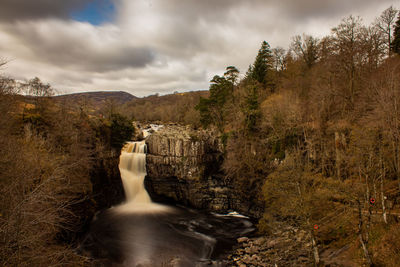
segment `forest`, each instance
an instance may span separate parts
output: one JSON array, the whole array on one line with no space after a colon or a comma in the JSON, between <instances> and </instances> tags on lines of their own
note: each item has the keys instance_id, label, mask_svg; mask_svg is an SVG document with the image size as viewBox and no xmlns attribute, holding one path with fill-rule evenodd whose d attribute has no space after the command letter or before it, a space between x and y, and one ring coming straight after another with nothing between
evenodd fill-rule
<instances>
[{"instance_id":1,"label":"forest","mask_svg":"<svg viewBox=\"0 0 400 267\"><path fill-rule=\"evenodd\" d=\"M99 203L93 203L89 197L99 164L106 165L108 160L118 154L123 144L134 132L130 119L148 122L175 123L213 129L224 145L224 172L246 198L265 201L265 215L258 223L259 233L267 234L283 223L295 226L308 232L313 245L312 250L315 264L320 265L320 249L350 246L347 260L362 266L398 266L400 259L400 13L390 6L370 25L365 25L360 17L348 16L332 29L330 35L320 38L305 34L293 37L289 48L271 48L267 41L263 42L254 61L245 73L241 73L235 66L228 66L225 73L212 77L209 92L195 92L135 99L115 109L111 103L102 117L89 114L85 104L69 105L54 101L52 87L35 78L23 84L4 76L0 76L0 184L0 266L86 266L94 263L73 248L89 219L82 213L96 209ZM8 66L4 60L2 67Z\"/></svg>"},{"instance_id":2,"label":"forest","mask_svg":"<svg viewBox=\"0 0 400 267\"><path fill-rule=\"evenodd\" d=\"M200 121L203 127L214 127L219 132L225 147L224 170L248 198L260 198L265 200L265 216L259 223L259 230L268 233L284 222L309 231L315 264L320 264L319 250L351 244L349 259L355 261L360 266L397 266L400 261L399 199L400 195L400 106L400 17L395 9L391 7L383 12L372 25L366 26L359 17L348 16L332 29L331 34L320 39L306 34L294 37L288 51L280 47L272 48L264 41L253 64L249 68L241 80L238 69L230 65L222 76L216 75L211 81L209 98L202 98L196 108L200 113Z\"/></svg>"}]
</instances>

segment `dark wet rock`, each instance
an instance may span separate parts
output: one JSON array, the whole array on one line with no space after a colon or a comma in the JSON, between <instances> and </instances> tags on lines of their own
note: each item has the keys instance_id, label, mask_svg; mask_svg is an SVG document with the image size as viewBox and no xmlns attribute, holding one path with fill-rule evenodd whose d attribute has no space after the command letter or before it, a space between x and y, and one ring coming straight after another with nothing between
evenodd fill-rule
<instances>
[{"instance_id":1,"label":"dark wet rock","mask_svg":"<svg viewBox=\"0 0 400 267\"><path fill-rule=\"evenodd\" d=\"M238 238L237 241L239 243L247 242L250 240L246 237L240 237L242 238Z\"/></svg>"},{"instance_id":2,"label":"dark wet rock","mask_svg":"<svg viewBox=\"0 0 400 267\"><path fill-rule=\"evenodd\" d=\"M95 203L95 207L94 212L116 205L122 202L125 197L118 167L119 159L119 151L111 150L113 151L107 151L103 153L99 153L96 157L95 165L91 173L91 178L92 190L91 201ZM91 216L95 215L91 212Z\"/></svg>"},{"instance_id":3,"label":"dark wet rock","mask_svg":"<svg viewBox=\"0 0 400 267\"><path fill-rule=\"evenodd\" d=\"M173 125L167 125L147 138L146 142L148 146L147 163L147 176L145 180L145 184L146 188L153 200L161 202L170 201L195 208L218 212L225 212L234 210L249 216L257 218L262 217L263 209L261 203L251 203L241 198L231 181L227 179L221 167L223 160L223 147L218 137L210 131L200 130L194 130L188 127Z\"/></svg>"}]
</instances>

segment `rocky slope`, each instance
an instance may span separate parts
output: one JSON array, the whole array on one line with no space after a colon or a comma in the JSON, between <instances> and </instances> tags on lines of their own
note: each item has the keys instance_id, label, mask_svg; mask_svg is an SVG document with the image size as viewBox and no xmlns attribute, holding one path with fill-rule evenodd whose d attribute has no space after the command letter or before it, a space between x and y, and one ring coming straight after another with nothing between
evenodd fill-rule
<instances>
[{"instance_id":1,"label":"rocky slope","mask_svg":"<svg viewBox=\"0 0 400 267\"><path fill-rule=\"evenodd\" d=\"M228 266L248 267L269 266L296 266L300 267L307 266L313 266L313 262L311 252L311 243L309 240L309 235L304 231L291 227L287 226L267 236L255 237L251 238L243 237L238 239L238 244L231 255L229 257L229 262Z\"/></svg>"},{"instance_id":2,"label":"rocky slope","mask_svg":"<svg viewBox=\"0 0 400 267\"><path fill-rule=\"evenodd\" d=\"M223 160L223 148L219 138L208 131L197 131L193 130L188 127L170 125L155 133L148 137L146 141L148 147L147 162L147 175L145 181L146 188L153 200L158 201L170 200L176 203L200 209L218 212L224 212L234 210L255 217L260 217L263 209L256 205L242 201L230 181L226 180L221 167Z\"/></svg>"}]
</instances>

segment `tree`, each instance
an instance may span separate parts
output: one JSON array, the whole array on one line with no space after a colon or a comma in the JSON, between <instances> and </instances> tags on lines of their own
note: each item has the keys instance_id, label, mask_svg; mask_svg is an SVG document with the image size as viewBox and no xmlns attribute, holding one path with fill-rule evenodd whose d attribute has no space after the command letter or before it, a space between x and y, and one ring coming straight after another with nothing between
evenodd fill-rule
<instances>
[{"instance_id":1,"label":"tree","mask_svg":"<svg viewBox=\"0 0 400 267\"><path fill-rule=\"evenodd\" d=\"M391 44L391 48L393 52L399 54L400 56L400 13L394 27L394 35L393 42Z\"/></svg>"},{"instance_id":2,"label":"tree","mask_svg":"<svg viewBox=\"0 0 400 267\"><path fill-rule=\"evenodd\" d=\"M303 38L299 35L295 36L293 39L291 46L296 55L302 59L308 69L310 69L315 63L318 59L318 45L319 41L317 38L311 37L313 36L303 34Z\"/></svg>"},{"instance_id":3,"label":"tree","mask_svg":"<svg viewBox=\"0 0 400 267\"><path fill-rule=\"evenodd\" d=\"M213 101L208 98L206 98L200 97L199 103L195 106L195 108L200 114L200 122L202 126L206 128L211 125L213 124L213 119L211 114L211 110L213 103Z\"/></svg>"},{"instance_id":4,"label":"tree","mask_svg":"<svg viewBox=\"0 0 400 267\"><path fill-rule=\"evenodd\" d=\"M248 73L248 77L262 84L264 87L271 86L270 76L269 78L268 76L269 72L271 71L273 67L272 60L272 53L270 49L270 45L265 41L263 41L260 49L254 63L253 64L249 69Z\"/></svg>"},{"instance_id":5,"label":"tree","mask_svg":"<svg viewBox=\"0 0 400 267\"><path fill-rule=\"evenodd\" d=\"M45 97L49 97L54 95L54 91L50 84L46 84L41 81L38 77L36 77L30 80L24 85L26 89L27 94L36 98Z\"/></svg>"},{"instance_id":6,"label":"tree","mask_svg":"<svg viewBox=\"0 0 400 267\"><path fill-rule=\"evenodd\" d=\"M0 59L0 67L1 67L7 64L8 62L5 60L1 58Z\"/></svg>"},{"instance_id":7,"label":"tree","mask_svg":"<svg viewBox=\"0 0 400 267\"><path fill-rule=\"evenodd\" d=\"M380 64L382 63L384 58L385 58L386 48L385 46L386 44L385 40L382 37L382 32L377 26L372 26L363 29L362 34L363 43L361 45L362 50L361 51L364 56L364 63L363 69L366 71L375 72Z\"/></svg>"},{"instance_id":8,"label":"tree","mask_svg":"<svg viewBox=\"0 0 400 267\"><path fill-rule=\"evenodd\" d=\"M336 27L332 29L333 35L332 39L335 58L335 61L338 74L342 74L342 77L338 81L338 93L343 99L343 111L347 109L348 110L354 108L354 100L359 88L359 84L357 79L359 76L359 70L362 65L364 57L362 47L363 36L362 35L363 30L365 29L361 23L362 21L360 17L349 16L349 17L343 19L341 23Z\"/></svg>"},{"instance_id":9,"label":"tree","mask_svg":"<svg viewBox=\"0 0 400 267\"><path fill-rule=\"evenodd\" d=\"M390 156L387 164L389 168L393 169L393 172L398 181L398 185L400 190L400 76L398 74L400 63L395 57L392 61L388 62L382 66L379 71L371 78L368 86L373 94L374 99L376 99L376 106L373 113L374 117L373 121L376 121L377 125L383 130L384 139L386 139L388 143L388 149Z\"/></svg>"},{"instance_id":10,"label":"tree","mask_svg":"<svg viewBox=\"0 0 400 267\"><path fill-rule=\"evenodd\" d=\"M200 120L203 126L207 127L210 125L215 125L221 133L223 133L226 120L227 116L227 108L226 104L232 100L234 84L236 83L238 72L235 67L229 66L226 71L224 75L226 77L215 75L211 81L210 88L210 95L209 99L201 98L199 104L195 107L200 113Z\"/></svg>"},{"instance_id":11,"label":"tree","mask_svg":"<svg viewBox=\"0 0 400 267\"><path fill-rule=\"evenodd\" d=\"M0 117L0 130L8 130L0 133L0 135L6 136L11 133L7 132L8 131L14 132L12 131L16 130L10 125L16 122L12 115L16 113L17 107L18 106L14 104L17 102L15 96L18 92L15 80L7 77L0 76L0 114L2 114ZM0 65L2 64L0 60Z\"/></svg>"},{"instance_id":12,"label":"tree","mask_svg":"<svg viewBox=\"0 0 400 267\"><path fill-rule=\"evenodd\" d=\"M25 91L27 95L33 99L34 109L25 109L24 105L24 111L22 115L22 119L26 122L30 122L31 124L36 126L37 130L41 129L48 122L51 115L50 113L49 106L52 104L49 98L54 95L54 91L50 84L46 84L41 81L37 76L26 83L22 86Z\"/></svg>"},{"instance_id":13,"label":"tree","mask_svg":"<svg viewBox=\"0 0 400 267\"><path fill-rule=\"evenodd\" d=\"M382 13L375 23L382 33L382 34L386 35L386 42L385 42L387 49L389 58L391 56L392 48L391 50L392 36L392 29L395 21L396 15L398 11L391 6L390 7L383 11Z\"/></svg>"},{"instance_id":14,"label":"tree","mask_svg":"<svg viewBox=\"0 0 400 267\"><path fill-rule=\"evenodd\" d=\"M224 73L224 77L234 85L236 86L239 75L239 70L234 66L229 66L226 68L226 72Z\"/></svg>"},{"instance_id":15,"label":"tree","mask_svg":"<svg viewBox=\"0 0 400 267\"><path fill-rule=\"evenodd\" d=\"M119 113L117 101L115 98L107 98L105 101L105 103L102 109L102 112L105 117L109 119L111 119L111 118L113 114Z\"/></svg>"},{"instance_id":16,"label":"tree","mask_svg":"<svg viewBox=\"0 0 400 267\"><path fill-rule=\"evenodd\" d=\"M117 149L121 149L123 145L126 141L131 140L135 130L131 122L125 117L120 114L116 113L111 115L111 127L110 125L111 133L111 145L112 147Z\"/></svg>"},{"instance_id":17,"label":"tree","mask_svg":"<svg viewBox=\"0 0 400 267\"><path fill-rule=\"evenodd\" d=\"M46 104L42 106L44 114L52 114L45 119L52 126L44 128L37 135L29 123L24 124L20 119L21 103L32 103L36 100L44 104L40 96L47 95L49 86L45 85L43 90L39 79L35 79L31 82L34 97L24 97L17 95L19 91L18 84L11 79L0 77L0 154L0 237L1 241L0 252L0 266L51 266L60 265L83 266L85 262L84 257L78 255L70 247L77 234L88 222L87 216L92 206L87 199L91 194L92 187L90 183L89 173L93 164L94 144L81 137L87 136L86 129L79 128L76 113L65 112L47 104L52 99L47 99ZM61 114L66 120L60 119ZM96 139L93 133L92 140Z\"/></svg>"},{"instance_id":18,"label":"tree","mask_svg":"<svg viewBox=\"0 0 400 267\"><path fill-rule=\"evenodd\" d=\"M284 48L280 47L272 48L274 68L276 72L281 71L285 69L285 54L286 52Z\"/></svg>"},{"instance_id":19,"label":"tree","mask_svg":"<svg viewBox=\"0 0 400 267\"><path fill-rule=\"evenodd\" d=\"M259 97L259 89L257 85L253 83L250 83L244 87L245 92L244 101L244 102L241 107L242 107L242 113L244 114L245 120L245 129L251 133L256 131L258 126L259 126L259 120L261 116Z\"/></svg>"}]
</instances>

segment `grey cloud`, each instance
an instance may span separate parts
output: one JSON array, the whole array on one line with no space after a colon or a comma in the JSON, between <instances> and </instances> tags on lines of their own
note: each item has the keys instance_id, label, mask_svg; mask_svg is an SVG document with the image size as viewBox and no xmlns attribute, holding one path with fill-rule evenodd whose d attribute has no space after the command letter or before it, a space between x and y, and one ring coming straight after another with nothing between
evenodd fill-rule
<instances>
[{"instance_id":1,"label":"grey cloud","mask_svg":"<svg viewBox=\"0 0 400 267\"><path fill-rule=\"evenodd\" d=\"M50 18L49 17L67 18L71 11L82 8L88 3L94 0L1 0L0 15L0 21L14 21L24 19Z\"/></svg>"},{"instance_id":2,"label":"grey cloud","mask_svg":"<svg viewBox=\"0 0 400 267\"><path fill-rule=\"evenodd\" d=\"M293 35L298 34L304 24L309 21L317 20L322 28L327 26L330 19L340 23L340 19L350 14L354 14L361 10L370 8L378 3L374 0L303 0L299 1L287 0L246 0L241 1L223 0L184 0L149 0L155 12L162 14L161 19L169 18L163 22L161 31L157 38L157 45L172 57L176 58L189 59L204 52L209 53L220 53L225 51L235 44L221 33L224 29L235 31L235 36L242 35L242 43L249 40L258 34L260 41L265 39L276 45L287 46ZM379 4L391 4L394 0L382 0ZM380 11L376 11L377 17Z\"/></svg>"},{"instance_id":3,"label":"grey cloud","mask_svg":"<svg viewBox=\"0 0 400 267\"><path fill-rule=\"evenodd\" d=\"M311 0L293 1L289 0L273 1L273 0L266 1L270 3L274 2L276 7L282 12L286 14L293 19L303 19L305 20L311 18L329 18L339 16L346 16L363 9L371 7L371 5L377 4L377 0ZM387 3L388 7L394 1L390 0L380 0L379 4Z\"/></svg>"},{"instance_id":4,"label":"grey cloud","mask_svg":"<svg viewBox=\"0 0 400 267\"><path fill-rule=\"evenodd\" d=\"M213 0L187 0L183 1L179 0L168 0L166 1L160 1L160 8L165 12L171 13L184 18L190 23L190 21L202 20L213 21L220 21L226 19L225 15L232 9L238 6L241 6L244 1L220 0L217 1Z\"/></svg>"},{"instance_id":5,"label":"grey cloud","mask_svg":"<svg viewBox=\"0 0 400 267\"><path fill-rule=\"evenodd\" d=\"M32 23L22 23L7 27L8 31L12 35L31 50L31 56L37 61L50 63L59 66L82 71L103 72L129 68L141 68L153 62L155 58L155 54L151 48L143 46L137 46L123 42L116 37L110 41L108 37L106 32L97 32L97 34L91 34L90 29L97 30L94 28L72 31L67 28L77 26L77 24L66 25L62 25L58 22L54 22L55 28L47 27L42 24Z\"/></svg>"},{"instance_id":6,"label":"grey cloud","mask_svg":"<svg viewBox=\"0 0 400 267\"><path fill-rule=\"evenodd\" d=\"M235 1L229 0L187 0L183 1L179 0L163 0L159 5L164 11L181 17L185 17L188 23L192 23L200 19L204 19L210 21L230 24L229 15L234 15L239 10L245 8L249 10L248 16L252 16L251 10L256 11L274 9L278 16L284 17L285 19L294 21L307 20L311 18L334 17L341 15L345 16L363 9L368 8L372 5L377 4L377 0L301 0L297 1L289 0L239 0ZM393 3L393 0L380 0L378 4L383 4L387 3L388 6Z\"/></svg>"}]
</instances>

